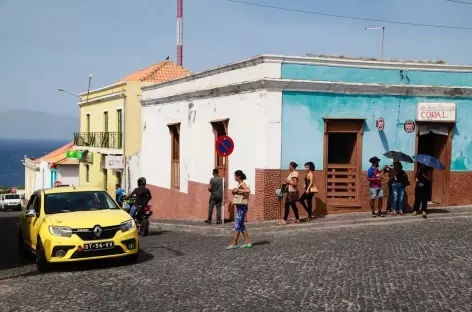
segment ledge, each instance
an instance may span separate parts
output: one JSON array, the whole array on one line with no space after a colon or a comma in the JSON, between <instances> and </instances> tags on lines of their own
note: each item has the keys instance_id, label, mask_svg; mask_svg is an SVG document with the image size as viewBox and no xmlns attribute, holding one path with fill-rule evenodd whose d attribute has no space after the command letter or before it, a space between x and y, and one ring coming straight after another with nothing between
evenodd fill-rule
<instances>
[{"instance_id":1,"label":"ledge","mask_svg":"<svg viewBox=\"0 0 472 312\"><path fill-rule=\"evenodd\" d=\"M281 91L296 91L343 94L372 95L415 96L435 96L461 98L472 98L472 87L429 86L415 85L396 85L368 84L340 82L301 80L277 79L261 79L257 80L249 81L224 86L182 93L154 99L140 100L143 106L197 99L218 97L260 90Z\"/></svg>"}]
</instances>

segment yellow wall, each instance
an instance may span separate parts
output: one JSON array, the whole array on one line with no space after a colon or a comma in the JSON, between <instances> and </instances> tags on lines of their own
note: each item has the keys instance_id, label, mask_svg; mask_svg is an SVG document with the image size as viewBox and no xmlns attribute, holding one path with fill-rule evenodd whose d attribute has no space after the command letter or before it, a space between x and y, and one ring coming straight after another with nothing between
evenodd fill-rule
<instances>
[{"instance_id":1,"label":"yellow wall","mask_svg":"<svg viewBox=\"0 0 472 312\"><path fill-rule=\"evenodd\" d=\"M89 182L86 182L86 163L81 163L79 169L80 185L83 186L99 187L100 188L105 189L105 177L103 169L104 160L104 156L98 153L94 153L93 164L89 164L89 171L90 169L89 178L90 176ZM114 198L115 194L115 186L118 182L115 170L107 170L107 190L110 195Z\"/></svg>"},{"instance_id":2,"label":"yellow wall","mask_svg":"<svg viewBox=\"0 0 472 312\"><path fill-rule=\"evenodd\" d=\"M126 90L126 107L125 130L125 145L126 143L125 152L127 158L141 151L142 131L143 127L142 123L142 119L141 92L141 87L152 84L154 83L138 82L128 82Z\"/></svg>"},{"instance_id":3,"label":"yellow wall","mask_svg":"<svg viewBox=\"0 0 472 312\"><path fill-rule=\"evenodd\" d=\"M118 120L117 109L123 109L124 151L125 157L129 157L141 151L142 126L141 115L141 87L152 84L144 82L125 82L127 83L102 90L89 92L88 100L91 101L95 98L122 92L126 95L121 98L80 105L80 132L87 132L87 120L86 115L90 113L90 132L104 132L104 111L108 111L108 128L109 132L118 132ZM104 179L102 154L94 152L93 164L90 164L90 181L86 182L86 173L85 164L80 164L80 185L93 186L104 188ZM117 182L116 171L108 170L108 192L114 196L114 190ZM85 102L87 98L87 94L81 94L81 102ZM122 180L126 181L126 172L123 172Z\"/></svg>"}]
</instances>

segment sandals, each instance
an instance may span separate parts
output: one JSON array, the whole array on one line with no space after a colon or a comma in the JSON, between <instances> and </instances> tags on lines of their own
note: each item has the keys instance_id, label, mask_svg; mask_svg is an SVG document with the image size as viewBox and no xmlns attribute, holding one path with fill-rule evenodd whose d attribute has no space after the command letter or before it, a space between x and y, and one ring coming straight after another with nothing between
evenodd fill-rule
<instances>
[{"instance_id":1,"label":"sandals","mask_svg":"<svg viewBox=\"0 0 472 312\"><path fill-rule=\"evenodd\" d=\"M287 225L287 222L284 220L281 221L277 224L282 225Z\"/></svg>"},{"instance_id":2,"label":"sandals","mask_svg":"<svg viewBox=\"0 0 472 312\"><path fill-rule=\"evenodd\" d=\"M237 245L228 245L230 246L226 247L226 250L237 249L240 247Z\"/></svg>"}]
</instances>

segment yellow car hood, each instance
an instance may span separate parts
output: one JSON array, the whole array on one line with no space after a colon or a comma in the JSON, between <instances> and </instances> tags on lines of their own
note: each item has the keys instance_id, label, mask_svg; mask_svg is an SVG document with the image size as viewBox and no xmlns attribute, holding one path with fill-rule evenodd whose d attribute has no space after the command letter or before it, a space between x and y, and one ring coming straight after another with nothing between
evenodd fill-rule
<instances>
[{"instance_id":1,"label":"yellow car hood","mask_svg":"<svg viewBox=\"0 0 472 312\"><path fill-rule=\"evenodd\" d=\"M46 216L46 220L50 222L53 226L64 226L74 228L92 228L96 225L99 225L103 227L108 226L114 226L119 225L123 222L131 219L131 216L122 209L110 209L106 210L83 211L75 212L69 212L53 214Z\"/></svg>"}]
</instances>

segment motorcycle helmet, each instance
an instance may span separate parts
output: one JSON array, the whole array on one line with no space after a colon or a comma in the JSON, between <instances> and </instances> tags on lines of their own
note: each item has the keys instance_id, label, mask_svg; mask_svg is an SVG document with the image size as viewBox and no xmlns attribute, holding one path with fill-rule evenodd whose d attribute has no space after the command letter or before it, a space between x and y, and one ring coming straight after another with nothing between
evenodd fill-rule
<instances>
[{"instance_id":1,"label":"motorcycle helmet","mask_svg":"<svg viewBox=\"0 0 472 312\"><path fill-rule=\"evenodd\" d=\"M137 182L138 186L138 187L143 186L147 185L146 184L146 179L144 177L140 177Z\"/></svg>"}]
</instances>

